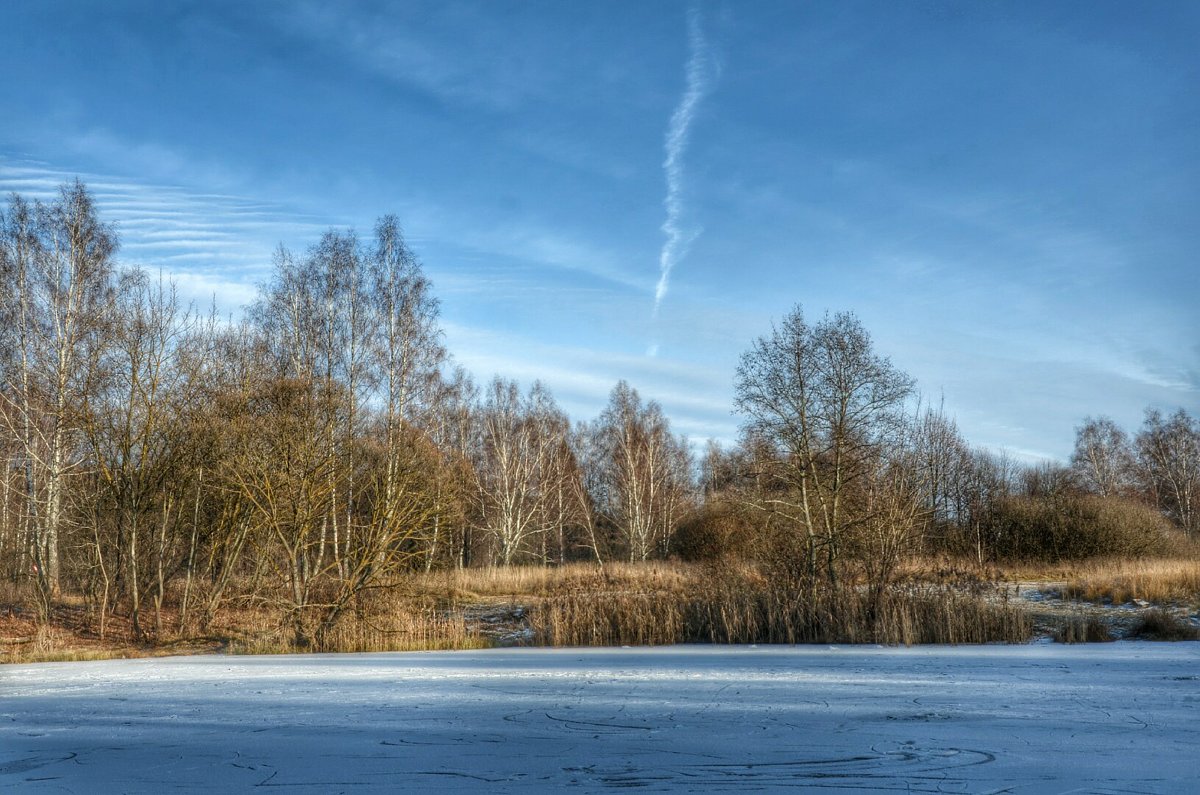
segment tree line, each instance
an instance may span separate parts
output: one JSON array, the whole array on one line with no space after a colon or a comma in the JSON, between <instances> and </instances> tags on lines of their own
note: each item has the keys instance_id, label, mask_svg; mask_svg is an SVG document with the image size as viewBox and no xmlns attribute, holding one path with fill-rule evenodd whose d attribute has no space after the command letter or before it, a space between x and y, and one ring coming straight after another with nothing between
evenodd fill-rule
<instances>
[{"instance_id":1,"label":"tree line","mask_svg":"<svg viewBox=\"0 0 1200 795\"><path fill-rule=\"evenodd\" d=\"M395 216L382 216L366 240L349 231L329 231L302 254L278 247L269 279L240 319L228 319L181 303L171 282L142 269L117 266L118 235L99 215L87 187L76 180L49 203L11 196L0 226L0 576L34 595L43 612L65 591L83 595L103 631L106 615L127 614L138 637L163 633L163 603L173 601L178 624L204 627L232 600L276 607L304 645L319 639L363 592L395 585L414 570L501 564L738 556L761 564L812 600L831 598L849 581L885 590L907 555L936 548L983 561L1010 554L1078 554L1095 525L1118 528L1091 553L1136 553L1160 547L1176 528L1195 536L1200 482L1200 424L1183 410L1167 417L1153 410L1133 438L1105 418L1082 425L1070 467L1021 467L1005 457L970 447L944 411L920 405L914 381L874 350L869 334L851 313L810 321L798 307L745 353L736 374L736 408L744 421L741 441L727 450L712 443L698 460L656 403L620 381L598 418L573 424L545 386L497 378L481 386L455 364L443 344L437 299Z\"/></svg>"},{"instance_id":2,"label":"tree line","mask_svg":"<svg viewBox=\"0 0 1200 795\"><path fill-rule=\"evenodd\" d=\"M231 596L271 599L290 616L301 639L322 631L362 590L386 586L414 568L616 557L638 560L665 555L673 526L694 502L688 441L672 431L660 407L622 381L598 419L574 425L539 382L527 388L498 377L481 389L449 360L438 325L438 303L394 216L379 218L370 240L332 230L300 256L282 246L274 254L271 277L241 319L227 320L182 304L170 283L139 268L118 269L116 231L100 219L87 187L76 181L47 203L12 196L0 226L0 436L5 464L0 495L0 555L8 580L33 584L44 608L64 589L84 593L102 616L121 605L141 635L147 613L161 632L161 606L171 586L182 582L181 612L205 623Z\"/></svg>"}]
</instances>

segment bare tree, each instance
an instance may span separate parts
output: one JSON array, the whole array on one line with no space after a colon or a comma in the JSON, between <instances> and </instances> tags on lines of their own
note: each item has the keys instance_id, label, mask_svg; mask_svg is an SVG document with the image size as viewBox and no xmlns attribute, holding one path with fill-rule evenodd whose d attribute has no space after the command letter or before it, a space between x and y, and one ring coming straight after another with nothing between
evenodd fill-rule
<instances>
[{"instance_id":1,"label":"bare tree","mask_svg":"<svg viewBox=\"0 0 1200 795\"><path fill-rule=\"evenodd\" d=\"M1078 484L1074 470L1054 461L1044 461L1019 467L1016 472L1018 482L1025 496L1037 498L1058 498L1068 496L1072 493L1078 491Z\"/></svg>"},{"instance_id":2,"label":"bare tree","mask_svg":"<svg viewBox=\"0 0 1200 795\"><path fill-rule=\"evenodd\" d=\"M1146 411L1144 424L1136 439L1139 460L1149 489L1162 511L1190 535L1195 536L1200 530L1200 422L1181 408L1166 419L1156 408Z\"/></svg>"},{"instance_id":3,"label":"bare tree","mask_svg":"<svg viewBox=\"0 0 1200 795\"><path fill-rule=\"evenodd\" d=\"M21 525L17 518L22 514L19 459L17 441L9 431L11 423L4 419L0 424L0 563L0 576L14 579L19 576L20 563L28 559L22 543ZM8 405L0 401L0 415L8 410Z\"/></svg>"},{"instance_id":4,"label":"bare tree","mask_svg":"<svg viewBox=\"0 0 1200 795\"><path fill-rule=\"evenodd\" d=\"M254 505L242 497L243 478L237 464L246 444L247 426L252 400L269 374L263 366L264 357L258 332L247 322L221 327L210 318L201 335L213 351L196 382L202 392L197 404L190 441L194 458L195 476L191 498L184 591L180 608L180 629L187 626L194 579L203 574L198 596L199 628L206 632L233 589L236 578L250 569L259 573L264 567L261 560L248 567L244 554L259 526ZM245 591L253 592L258 578L253 576Z\"/></svg>"},{"instance_id":5,"label":"bare tree","mask_svg":"<svg viewBox=\"0 0 1200 795\"><path fill-rule=\"evenodd\" d=\"M85 394L83 415L95 472L114 531L108 551L95 530L97 563L103 570L114 569L120 589L130 598L130 616L135 635L142 637L141 606L146 591L153 597L156 631L162 632L161 613L167 581L184 554L176 530L184 523L183 504L190 487L191 420L199 393L199 380L205 364L205 340L198 337L199 323L193 311L180 309L173 285L153 280L139 268L123 273L108 318L108 347ZM99 606L106 609L107 593Z\"/></svg>"},{"instance_id":6,"label":"bare tree","mask_svg":"<svg viewBox=\"0 0 1200 795\"><path fill-rule=\"evenodd\" d=\"M1136 471L1135 454L1132 443L1127 434L1108 417L1088 418L1076 430L1075 446L1071 459L1071 466L1081 486L1088 491L1103 496L1124 496L1132 492L1136 485Z\"/></svg>"},{"instance_id":7,"label":"bare tree","mask_svg":"<svg viewBox=\"0 0 1200 795\"><path fill-rule=\"evenodd\" d=\"M602 548L598 531L599 514L598 495L604 493L602 467L599 462L602 456L596 436L588 423L580 422L572 430L568 440L572 460L578 471L576 475L568 478L569 496L575 507L571 512L577 522L582 536L581 541L595 558L598 565L602 568L607 551Z\"/></svg>"},{"instance_id":8,"label":"bare tree","mask_svg":"<svg viewBox=\"0 0 1200 795\"><path fill-rule=\"evenodd\" d=\"M340 458L339 467L332 473L330 514L322 534L322 542L328 536L330 552L340 575L346 575L346 566L342 559L343 543L349 548L358 471L354 440L361 431L360 403L365 384L367 343L372 327L362 306L365 280L363 257L357 238L353 233L328 231L308 254L307 265L320 284L320 327L321 391L328 408L324 413L326 444L331 454Z\"/></svg>"},{"instance_id":9,"label":"bare tree","mask_svg":"<svg viewBox=\"0 0 1200 795\"><path fill-rule=\"evenodd\" d=\"M706 444L700 463L701 492L706 497L719 494L735 485L740 479L747 467L743 459L744 451L737 447L726 449L718 441L710 439Z\"/></svg>"},{"instance_id":10,"label":"bare tree","mask_svg":"<svg viewBox=\"0 0 1200 795\"><path fill-rule=\"evenodd\" d=\"M638 561L666 553L672 533L691 495L690 460L687 441L673 435L659 405L652 401L644 405L639 395L628 383L621 381L613 389L607 406L592 428L600 455L596 465L600 466L597 499L603 511L621 535L629 560Z\"/></svg>"},{"instance_id":11,"label":"bare tree","mask_svg":"<svg viewBox=\"0 0 1200 795\"><path fill-rule=\"evenodd\" d=\"M419 261L406 244L397 219L390 215L379 219L375 231L375 248L370 264L370 297L376 334L373 338L378 381L382 383L385 411L390 426L400 422L415 422L438 388L438 373L446 358L438 325L439 307Z\"/></svg>"},{"instance_id":12,"label":"bare tree","mask_svg":"<svg viewBox=\"0 0 1200 795\"><path fill-rule=\"evenodd\" d=\"M448 378L436 378L436 388L423 421L439 459L439 476L434 484L435 511L432 516L433 525L427 534L428 544L425 554L425 568L428 572L436 565L465 566L469 559L470 542L468 512L471 499L477 487L471 456L475 421L474 405L478 402L478 388L463 368L456 368Z\"/></svg>"},{"instance_id":13,"label":"bare tree","mask_svg":"<svg viewBox=\"0 0 1200 795\"><path fill-rule=\"evenodd\" d=\"M782 517L803 535L809 582L815 584L820 558L831 590L837 591L839 554L856 517L847 508L848 495L862 487L906 423L902 407L913 392L913 380L892 366L889 360L874 353L870 337L853 314L840 313L809 326L798 306L767 336L758 339L742 357L737 373L737 408L746 417L745 430L775 450L769 461L774 479L784 487L762 497L756 507Z\"/></svg>"},{"instance_id":14,"label":"bare tree","mask_svg":"<svg viewBox=\"0 0 1200 795\"><path fill-rule=\"evenodd\" d=\"M448 432L447 417L437 412L438 399L455 397L452 393L442 391L440 368L446 358L437 323L439 308L418 260L408 247L396 218L390 215L379 219L375 229L375 246L368 268L369 329L363 331L371 347L371 378L380 391L381 418L385 450L384 500L391 504L405 488L411 473L407 461L413 429L420 427ZM438 497L439 509L434 511L430 536L432 547L426 559L432 565L434 551L443 534L443 494Z\"/></svg>"},{"instance_id":15,"label":"bare tree","mask_svg":"<svg viewBox=\"0 0 1200 795\"><path fill-rule=\"evenodd\" d=\"M552 466L566 426L564 417L543 384L535 383L526 397L522 397L517 383L496 377L490 386L479 416L479 439L477 445L478 503L483 529L494 542L499 562L508 565L529 549L529 543L547 532L553 520L556 493Z\"/></svg>"},{"instance_id":16,"label":"bare tree","mask_svg":"<svg viewBox=\"0 0 1200 795\"><path fill-rule=\"evenodd\" d=\"M442 512L438 491L444 461L429 433L443 355L436 323L437 308L416 260L405 247L394 218L379 223L375 251L366 256L352 233L329 232L299 261L282 247L276 255L275 277L254 311L266 375L245 398L245 439L230 473L239 493L250 503L261 532L250 536L278 550L287 609L292 615L298 643L318 640L339 618L348 600L365 589L386 586L395 574L411 565L432 533L438 533Z\"/></svg>"},{"instance_id":17,"label":"bare tree","mask_svg":"<svg viewBox=\"0 0 1200 795\"><path fill-rule=\"evenodd\" d=\"M473 529L481 523L481 517L471 515L472 508L479 509L478 497L480 485L476 469L480 396L478 388L468 373L457 366L447 377L439 379L439 392L432 404L432 416L427 422L431 437L441 456L444 477L439 480L437 498L440 507L436 516L427 557L427 568L431 568L445 550L445 558L460 569L471 564L475 550Z\"/></svg>"},{"instance_id":18,"label":"bare tree","mask_svg":"<svg viewBox=\"0 0 1200 795\"><path fill-rule=\"evenodd\" d=\"M275 254L275 277L253 311L266 348L271 351L278 376L309 385L314 432L319 434L327 457L337 464L326 468L329 512L321 519L314 565L320 570L327 556L342 570L341 554L347 540L356 473L353 441L361 423L359 408L364 386L366 339L370 326L359 304L364 278L363 259L354 233L329 231L299 260L281 246Z\"/></svg>"},{"instance_id":19,"label":"bare tree","mask_svg":"<svg viewBox=\"0 0 1200 795\"><path fill-rule=\"evenodd\" d=\"M112 260L118 241L112 229L99 220L91 195L79 181L62 186L57 202L32 205L13 195L4 223L0 249L5 283L0 293L6 323L4 381L0 390L6 409L2 414L18 444L24 478L24 510L33 568L44 602L60 589L59 537L64 525L69 480L82 464L79 415L82 389L89 377L90 350L103 344L98 323L111 286Z\"/></svg>"},{"instance_id":20,"label":"bare tree","mask_svg":"<svg viewBox=\"0 0 1200 795\"><path fill-rule=\"evenodd\" d=\"M569 419L563 413L552 418L550 458L547 469L547 487L551 492L548 508L548 529L554 534L546 533L547 550L542 555L546 562L554 561L561 565L579 548L594 550L590 506L579 498L584 493L583 473L575 452Z\"/></svg>"},{"instance_id":21,"label":"bare tree","mask_svg":"<svg viewBox=\"0 0 1200 795\"><path fill-rule=\"evenodd\" d=\"M938 525L944 526L954 522L956 517L951 496L954 478L967 453L967 446L954 419L946 414L944 406L940 405L935 409L929 408L919 415L912 444L914 449L912 465L920 471L920 481L924 489L923 500L930 519Z\"/></svg>"},{"instance_id":22,"label":"bare tree","mask_svg":"<svg viewBox=\"0 0 1200 795\"><path fill-rule=\"evenodd\" d=\"M327 569L322 534L331 510L334 475L338 463L325 444L319 404L310 381L291 378L265 378L251 385L239 416L231 422L234 438L220 478L236 490L239 499L249 506L257 557L270 569L274 583L281 587L271 592L292 626L297 644L306 645L313 641L312 610L319 600L315 591Z\"/></svg>"},{"instance_id":23,"label":"bare tree","mask_svg":"<svg viewBox=\"0 0 1200 795\"><path fill-rule=\"evenodd\" d=\"M989 513L997 503L1012 494L1015 487L1016 467L1006 453L997 454L984 450L964 447L959 449L952 467L948 495L951 514L962 538L978 565L982 566L991 552L994 539L988 535Z\"/></svg>"},{"instance_id":24,"label":"bare tree","mask_svg":"<svg viewBox=\"0 0 1200 795\"><path fill-rule=\"evenodd\" d=\"M884 455L872 458L872 469L865 473L854 500L854 511L858 518L851 529L848 542L853 559L861 568L866 586L868 615L873 625L880 619L879 611L887 590L893 585L897 572L904 560L921 549L925 528L934 511L928 497L942 487L931 486L930 480L938 475L939 470L928 466L928 440L921 438L928 429L926 423L913 421L910 431L912 438L901 441Z\"/></svg>"}]
</instances>

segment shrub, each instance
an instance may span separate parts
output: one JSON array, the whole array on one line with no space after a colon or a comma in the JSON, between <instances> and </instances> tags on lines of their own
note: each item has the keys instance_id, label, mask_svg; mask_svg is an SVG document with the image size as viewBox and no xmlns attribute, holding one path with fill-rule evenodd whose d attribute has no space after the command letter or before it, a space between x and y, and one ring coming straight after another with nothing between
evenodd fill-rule
<instances>
[{"instance_id":1,"label":"shrub","mask_svg":"<svg viewBox=\"0 0 1200 795\"><path fill-rule=\"evenodd\" d=\"M1140 503L1121 498L1066 494L1007 497L996 501L985 519L983 534L989 550L995 557L1022 560L1074 560L1104 556L1139 557L1170 554L1178 550L1182 542L1179 532L1156 510Z\"/></svg>"},{"instance_id":2,"label":"shrub","mask_svg":"<svg viewBox=\"0 0 1200 795\"><path fill-rule=\"evenodd\" d=\"M1170 641L1200 640L1200 629L1185 619L1162 609L1153 609L1143 614L1133 631L1132 636L1140 639Z\"/></svg>"},{"instance_id":3,"label":"shrub","mask_svg":"<svg viewBox=\"0 0 1200 795\"><path fill-rule=\"evenodd\" d=\"M757 532L753 521L744 508L732 502L721 500L712 500L692 513L676 530L672 542L672 553L683 561L707 562L729 557L747 559L751 556Z\"/></svg>"}]
</instances>

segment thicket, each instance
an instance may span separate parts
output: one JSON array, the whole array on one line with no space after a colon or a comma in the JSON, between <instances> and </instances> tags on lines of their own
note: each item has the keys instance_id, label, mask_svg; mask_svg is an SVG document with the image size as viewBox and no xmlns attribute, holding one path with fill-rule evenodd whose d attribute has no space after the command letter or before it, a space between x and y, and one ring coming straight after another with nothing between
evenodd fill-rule
<instances>
[{"instance_id":1,"label":"thicket","mask_svg":"<svg viewBox=\"0 0 1200 795\"><path fill-rule=\"evenodd\" d=\"M1075 493L1066 493L1044 496L1012 495L995 500L984 518L981 531L987 538L992 555L1000 559L1057 561L1107 557L1143 558L1148 557L1166 557L1181 553L1184 544L1181 535L1160 512L1146 505L1128 499Z\"/></svg>"},{"instance_id":2,"label":"thicket","mask_svg":"<svg viewBox=\"0 0 1200 795\"><path fill-rule=\"evenodd\" d=\"M541 614L547 635L565 643L586 633L571 615L607 615L618 629L597 627L593 637L624 639L633 626L676 639L877 640L898 643L972 637L959 616L1008 638L1006 621L943 592L918 592L902 575L905 562L926 552L950 552L981 567L999 560L1165 555L1195 534L1200 473L1200 424L1183 410L1167 417L1153 410L1134 439L1103 418L1084 422L1070 467L1028 468L969 446L943 411L921 406L913 380L874 350L870 336L851 313L811 320L798 308L748 348L735 375L743 438L732 448L712 444L697 458L657 404L620 381L598 418L574 424L541 383L523 388L500 377L479 388L443 347L434 292L394 216L380 218L369 238L331 230L301 254L279 247L268 279L241 318L220 318L181 304L169 279L118 263L119 237L100 217L86 187L76 181L47 203L12 196L0 220L0 574L11 598L31 604L44 622L67 602L81 602L90 625L102 637L118 616L138 641L207 632L230 615L271 615L295 647L344 647L364 619L363 605L425 573L494 565L641 562L676 557L744 571L741 579L715 578L704 589L631 597L550 594Z\"/></svg>"}]
</instances>

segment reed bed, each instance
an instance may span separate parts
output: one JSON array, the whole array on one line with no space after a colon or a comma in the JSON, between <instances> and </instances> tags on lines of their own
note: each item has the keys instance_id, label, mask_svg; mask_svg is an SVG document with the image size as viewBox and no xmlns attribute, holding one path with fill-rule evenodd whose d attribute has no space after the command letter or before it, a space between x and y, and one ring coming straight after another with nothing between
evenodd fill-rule
<instances>
[{"instance_id":1,"label":"reed bed","mask_svg":"<svg viewBox=\"0 0 1200 795\"><path fill-rule=\"evenodd\" d=\"M340 652L425 651L482 648L490 645L486 639L469 631L462 615L434 609L409 607L390 614L338 621L330 628L309 651ZM253 654L292 653L298 650L287 627L277 627L272 630L253 633L243 633L229 642L228 653Z\"/></svg>"},{"instance_id":2,"label":"reed bed","mask_svg":"<svg viewBox=\"0 0 1200 795\"><path fill-rule=\"evenodd\" d=\"M1138 601L1161 605L1181 603L1200 606L1200 559L1152 559L1131 561L1113 560L1094 561L1081 565L1067 580L1061 591L1064 598L1103 603L1121 604Z\"/></svg>"},{"instance_id":3,"label":"reed bed","mask_svg":"<svg viewBox=\"0 0 1200 795\"><path fill-rule=\"evenodd\" d=\"M1176 613L1200 609L1200 559L1098 560L1048 565L1024 564L984 570L954 558L919 558L907 562L889 587L872 589L861 580L845 579L836 594L789 585L744 563L573 563L557 567L521 566L414 573L390 588L363 593L305 647L296 646L294 626L267 591L251 599L227 599L209 622L198 621L205 592L194 586L188 620L180 621L179 589L170 590L162 612L162 629L136 640L120 610L107 616L107 635L99 637L96 612L75 598L57 601L48 625L37 621L34 607L14 602L0 611L0 661L84 659L217 650L243 653L348 652L477 648L502 643L574 646L694 643L804 643L959 644L1027 641L1035 633L1030 610L1008 595L1010 582L1051 582L1066 599L1121 604L1133 601L1168 607ZM1083 609L1054 633L1064 643L1109 640L1110 629ZM1168 611L1148 618L1136 634L1141 637L1193 637L1196 627Z\"/></svg>"},{"instance_id":4,"label":"reed bed","mask_svg":"<svg viewBox=\"0 0 1200 795\"><path fill-rule=\"evenodd\" d=\"M1173 641L1193 641L1200 640L1200 628L1183 617L1161 609L1156 609L1147 612L1141 616L1138 623L1133 629L1132 636L1138 638L1146 640Z\"/></svg>"},{"instance_id":5,"label":"reed bed","mask_svg":"<svg viewBox=\"0 0 1200 795\"><path fill-rule=\"evenodd\" d=\"M568 589L598 586L608 589L670 589L684 586L694 574L696 567L690 564L653 562L645 563L611 562L601 566L590 563L570 563L559 566L499 566L459 569L419 574L414 577L409 590L453 600L463 600L539 596Z\"/></svg>"},{"instance_id":6,"label":"reed bed","mask_svg":"<svg viewBox=\"0 0 1200 795\"><path fill-rule=\"evenodd\" d=\"M1113 641L1115 638L1109 625L1096 615L1080 615L1069 617L1066 621L1053 635L1056 642L1069 644L1084 643L1100 643Z\"/></svg>"},{"instance_id":7,"label":"reed bed","mask_svg":"<svg viewBox=\"0 0 1200 795\"><path fill-rule=\"evenodd\" d=\"M945 586L895 587L878 594L862 588L847 588L835 598L820 594L806 595L741 572L713 573L686 581L682 587L660 590L613 591L590 588L564 589L544 597L532 612L531 622L537 642L553 646L654 645L681 643L874 643L893 644L1025 642L1032 636L1033 626L1026 612L999 596Z\"/></svg>"}]
</instances>

